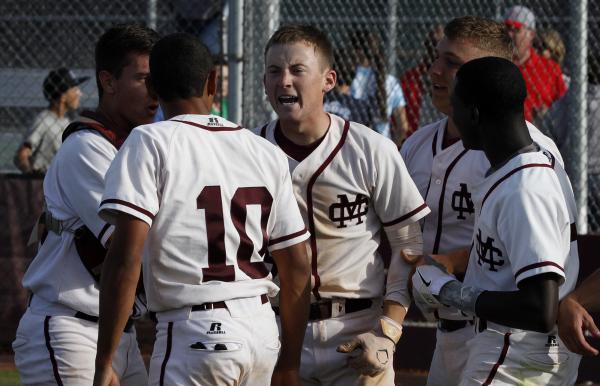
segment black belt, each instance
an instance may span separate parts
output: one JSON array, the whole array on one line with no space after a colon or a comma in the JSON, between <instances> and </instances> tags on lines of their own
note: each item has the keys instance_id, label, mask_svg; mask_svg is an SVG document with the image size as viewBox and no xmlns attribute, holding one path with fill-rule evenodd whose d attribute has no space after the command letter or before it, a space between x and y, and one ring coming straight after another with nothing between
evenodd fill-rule
<instances>
[{"instance_id":1,"label":"black belt","mask_svg":"<svg viewBox=\"0 0 600 386\"><path fill-rule=\"evenodd\" d=\"M323 299L317 303L310 304L309 321L328 319L332 317L332 309L334 305L330 299ZM345 314L351 313L370 308L373 303L372 299L345 299L344 304L344 308ZM273 307L275 314L279 315L279 307Z\"/></svg>"},{"instance_id":2,"label":"black belt","mask_svg":"<svg viewBox=\"0 0 600 386\"><path fill-rule=\"evenodd\" d=\"M191 306L191 311L193 312L198 311L202 311L221 308L227 308L226 304L223 300L218 302L209 302L197 305L195 305ZM262 304L266 304L269 300L267 295L265 294L260 295Z\"/></svg>"},{"instance_id":3,"label":"black belt","mask_svg":"<svg viewBox=\"0 0 600 386\"><path fill-rule=\"evenodd\" d=\"M466 327L469 321L465 320L457 320L443 319L439 319L438 322L438 327L441 331L446 332L453 332L463 328Z\"/></svg>"},{"instance_id":4,"label":"black belt","mask_svg":"<svg viewBox=\"0 0 600 386\"><path fill-rule=\"evenodd\" d=\"M99 319L97 316L90 315L79 311L77 311L74 316L76 318L84 320L95 323L98 323ZM127 333L131 332L134 324L134 320L130 318L129 318L123 330L123 331Z\"/></svg>"}]
</instances>

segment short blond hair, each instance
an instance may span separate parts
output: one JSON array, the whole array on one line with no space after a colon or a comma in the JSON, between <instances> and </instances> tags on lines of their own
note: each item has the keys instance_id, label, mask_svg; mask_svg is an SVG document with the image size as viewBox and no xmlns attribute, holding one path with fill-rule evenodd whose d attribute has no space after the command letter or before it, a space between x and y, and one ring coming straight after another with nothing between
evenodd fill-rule
<instances>
[{"instance_id":1,"label":"short blond hair","mask_svg":"<svg viewBox=\"0 0 600 386\"><path fill-rule=\"evenodd\" d=\"M444 33L447 38L451 40L466 40L472 43L476 47L497 56L512 61L514 50L513 42L508 33L507 27L503 24L494 20L475 16L465 16L451 20L444 28Z\"/></svg>"}]
</instances>

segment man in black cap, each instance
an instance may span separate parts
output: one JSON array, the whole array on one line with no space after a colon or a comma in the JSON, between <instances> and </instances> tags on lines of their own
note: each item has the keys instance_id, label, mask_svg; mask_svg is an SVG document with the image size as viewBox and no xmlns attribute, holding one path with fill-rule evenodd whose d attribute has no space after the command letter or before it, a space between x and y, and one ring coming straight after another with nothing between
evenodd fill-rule
<instances>
[{"instance_id":1,"label":"man in black cap","mask_svg":"<svg viewBox=\"0 0 600 386\"><path fill-rule=\"evenodd\" d=\"M49 101L49 107L40 112L35 118L31 127L27 134L23 143L18 149L15 159L16 166L25 174L44 174L57 151L61 143L61 135L63 130L69 123L66 113L79 107L81 93L79 85L89 79L89 77L76 77L68 68L61 68L50 71L43 84L44 97Z\"/></svg>"}]
</instances>

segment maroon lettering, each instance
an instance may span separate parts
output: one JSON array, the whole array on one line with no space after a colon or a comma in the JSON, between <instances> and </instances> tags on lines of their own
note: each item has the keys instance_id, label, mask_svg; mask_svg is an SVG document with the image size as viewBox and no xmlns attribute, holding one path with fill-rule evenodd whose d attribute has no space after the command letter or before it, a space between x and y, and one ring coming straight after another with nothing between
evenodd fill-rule
<instances>
[{"instance_id":1,"label":"maroon lettering","mask_svg":"<svg viewBox=\"0 0 600 386\"><path fill-rule=\"evenodd\" d=\"M273 200L271 195L265 187L244 187L237 189L231 201L230 216L239 236L240 242L236 256L239 268L251 278L256 279L266 277L269 273L263 262L251 262L251 258L256 247L246 232L247 205L260 205L261 216L260 223L262 238L262 244L257 253L263 258L267 251L268 238L267 231L267 224ZM202 269L203 275L203 282L214 280L226 282L235 280L235 270L233 265L227 265L227 255L225 245L225 232L223 206L220 186L206 186L197 198L197 208L205 210L208 248L208 267Z\"/></svg>"}]
</instances>

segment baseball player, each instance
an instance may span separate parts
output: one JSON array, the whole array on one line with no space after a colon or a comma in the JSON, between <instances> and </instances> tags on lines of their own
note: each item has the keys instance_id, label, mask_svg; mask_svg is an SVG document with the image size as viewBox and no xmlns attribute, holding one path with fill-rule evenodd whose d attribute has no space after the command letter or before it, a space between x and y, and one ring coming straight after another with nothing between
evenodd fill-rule
<instances>
[{"instance_id":1,"label":"baseball player","mask_svg":"<svg viewBox=\"0 0 600 386\"><path fill-rule=\"evenodd\" d=\"M412 279L415 296L435 309L443 304L453 306L468 314L476 315L477 333L469 342L469 354L459 385L513 385L518 384L547 385L573 385L576 379L580 357L566 349L557 334L556 322L559 299L574 288L579 268L574 217L576 211L573 193L565 171L552 154L532 140L525 122L523 103L527 94L524 80L517 66L503 58L487 57L473 60L463 65L457 72L452 94L452 118L460 132L463 144L468 149L483 150L491 165L484 178L475 188L473 198L476 217L472 245L464 284L435 265L420 266Z\"/></svg>"},{"instance_id":2,"label":"baseball player","mask_svg":"<svg viewBox=\"0 0 600 386\"><path fill-rule=\"evenodd\" d=\"M96 112L84 112L81 117L67 127L63 135L63 142L44 179L45 211L43 218L47 232L37 254L25 274L22 285L32 292L28 308L20 321L13 346L17 368L25 385L92 385L98 328L99 298L98 268L103 259L114 229L96 214L104 187L104 176L124 139L135 125L151 122L158 105L157 100L150 96L145 85L145 79L149 72L148 65L149 51L157 38L156 31L136 26L123 26L110 29L101 36L96 46L96 75L100 98ZM124 385L139 385L147 383L147 373L138 348L132 321L123 326L124 333L118 344L117 354L113 358L112 366Z\"/></svg>"},{"instance_id":3,"label":"baseball player","mask_svg":"<svg viewBox=\"0 0 600 386\"><path fill-rule=\"evenodd\" d=\"M403 145L400 150L408 170L432 212L423 222L423 249L425 254L445 254L470 247L474 221L473 188L482 181L490 165L483 152L466 149L460 141L458 131L453 121L447 118L418 129ZM502 57L508 59L512 57L512 42L505 26L501 23L480 17L467 16L453 19L444 28L444 35L436 48L437 56L429 69L432 85L432 100L436 109L446 115L450 114L450 87L460 65L472 59L488 56ZM456 385L467 358L467 342L473 335L472 318L457 311L444 308L438 312L438 327L436 335L436 346L429 371L427 385L432 386ZM564 164L556 145L527 121L529 132L536 142L551 152L560 164Z\"/></svg>"},{"instance_id":4,"label":"baseball player","mask_svg":"<svg viewBox=\"0 0 600 386\"><path fill-rule=\"evenodd\" d=\"M394 143L364 126L323 111L323 97L336 83L331 44L325 34L313 26L282 26L268 41L265 51L266 67L264 81L266 93L278 119L256 129L257 133L278 146L286 153L296 198L310 232L309 253L312 269L310 314L302 352L300 373L303 385L390 385L394 383L393 353L402 331L402 324L410 299L407 292L407 279L410 268L400 257L400 250L420 251L422 242L418 223L429 211L408 173ZM388 236L393 251L386 282L383 261L377 251L382 231Z\"/></svg>"},{"instance_id":5,"label":"baseball player","mask_svg":"<svg viewBox=\"0 0 600 386\"><path fill-rule=\"evenodd\" d=\"M150 366L149 385L297 385L303 334L308 316L310 271L305 244L308 234L294 198L286 159L278 149L239 126L209 113L216 90L216 75L208 49L194 35L173 33L157 42L150 57L151 83L168 120L135 128L108 171L106 188L99 214L117 227L109 250L103 272L100 302L100 324L95 385L109 385L117 376L110 364L132 304L143 254L143 271L149 310L155 312L158 322L155 346ZM281 346L275 317L267 296L273 296L279 291L263 261L267 251L275 258L281 279L280 307L282 330Z\"/></svg>"}]
</instances>

